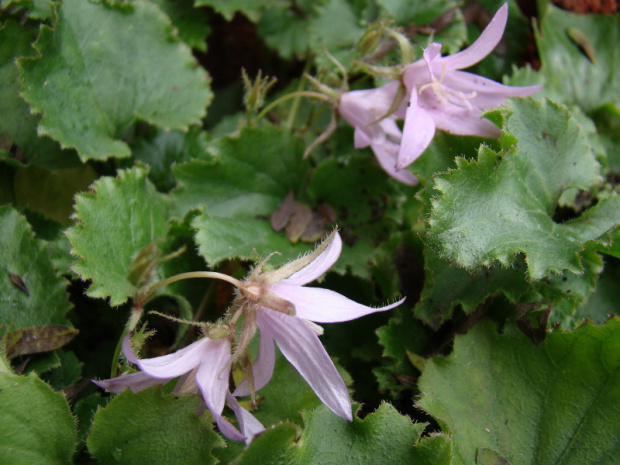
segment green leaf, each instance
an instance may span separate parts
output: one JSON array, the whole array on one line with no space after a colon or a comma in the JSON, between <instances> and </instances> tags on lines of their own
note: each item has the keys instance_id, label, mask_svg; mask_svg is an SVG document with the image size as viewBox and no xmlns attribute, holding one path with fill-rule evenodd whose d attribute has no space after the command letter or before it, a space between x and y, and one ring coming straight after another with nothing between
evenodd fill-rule
<instances>
[{"instance_id":1,"label":"green leaf","mask_svg":"<svg viewBox=\"0 0 620 465\"><path fill-rule=\"evenodd\" d=\"M179 38L188 45L193 48L203 52L207 51L206 39L210 30L207 21L207 16L204 10L193 7L194 0L152 0L170 19L173 25L178 31Z\"/></svg>"},{"instance_id":2,"label":"green leaf","mask_svg":"<svg viewBox=\"0 0 620 465\"><path fill-rule=\"evenodd\" d=\"M616 45L620 40L620 17L616 15L591 15L575 14L556 7L547 2L541 13L541 28L536 37L542 64L540 72L545 78L544 93L556 101L580 105L587 113L608 104L613 105L616 113L620 112L620 81L616 78L617 66L620 61L620 51ZM593 49L594 55L589 57L586 49Z\"/></svg>"},{"instance_id":3,"label":"green leaf","mask_svg":"<svg viewBox=\"0 0 620 465\"><path fill-rule=\"evenodd\" d=\"M388 389L399 390L412 387L414 378L419 373L409 360L408 353L419 354L423 352L428 341L427 333L420 322L414 319L410 308L405 305L391 311L392 315L387 325L379 327L376 332L380 343L383 347L383 355L385 361L390 360L384 366L376 368L374 371L379 381L381 389Z\"/></svg>"},{"instance_id":4,"label":"green leaf","mask_svg":"<svg viewBox=\"0 0 620 465\"><path fill-rule=\"evenodd\" d=\"M452 311L459 304L465 313L470 313L481 303L489 297L502 293L511 301L515 302L531 289L525 277L525 268L522 264L508 268L497 266L482 270L470 271L454 266L449 262L440 258L433 250L427 247L425 251L425 275L424 286L419 300L414 309L414 314L422 321L436 330L447 320L452 316Z\"/></svg>"},{"instance_id":5,"label":"green leaf","mask_svg":"<svg viewBox=\"0 0 620 465\"><path fill-rule=\"evenodd\" d=\"M0 120L0 158L11 156L16 161L23 163L32 163L50 168L61 166L69 166L78 160L74 151L62 151L59 145L48 137L38 137L36 131L40 117L30 114L30 108L18 93L22 89L18 77L18 71L15 61L16 57L32 55L33 50L30 45L35 39L35 35L25 26L20 26L11 21L7 21L0 30L0 111L3 116ZM5 151L6 155L1 153Z\"/></svg>"},{"instance_id":6,"label":"green leaf","mask_svg":"<svg viewBox=\"0 0 620 465\"><path fill-rule=\"evenodd\" d=\"M453 0L434 0L423 2L413 2L405 0L378 0L378 4L402 25L413 23L417 25L425 25L430 23L448 9L458 6Z\"/></svg>"},{"instance_id":7,"label":"green leaf","mask_svg":"<svg viewBox=\"0 0 620 465\"><path fill-rule=\"evenodd\" d=\"M58 169L50 171L30 166L17 170L14 181L15 203L19 206L24 206L40 213L66 227L70 225L70 217L73 210L73 197L78 192L87 190L88 186L96 179L96 173L90 165L82 165L75 168Z\"/></svg>"},{"instance_id":8,"label":"green leaf","mask_svg":"<svg viewBox=\"0 0 620 465\"><path fill-rule=\"evenodd\" d=\"M531 99L514 99L502 111L503 125L502 152L496 153L484 146L480 149L478 161L457 160L458 169L435 177L435 187L442 192L434 201L430 221L430 240L441 256L469 269L491 265L497 260L504 266L510 266L516 254L523 253L527 262L529 279L538 280L551 273L561 273L564 269L578 274L583 271L579 255L588 241L597 240L620 222L620 197L614 195L602 200L576 218L562 223L554 222L553 215L561 195L567 187L589 191L600 183L599 168L582 131L576 122L565 109L549 101L537 102Z\"/></svg>"},{"instance_id":9,"label":"green leaf","mask_svg":"<svg viewBox=\"0 0 620 465\"><path fill-rule=\"evenodd\" d=\"M199 396L184 394L173 396L163 396L160 387L156 386L135 394L128 389L116 397L106 406L97 410L87 442L89 452L102 464L159 464L163 465L192 464L215 464L216 460L211 454L212 448L223 446L223 441L213 430L208 417L196 415L202 400Z\"/></svg>"},{"instance_id":10,"label":"green leaf","mask_svg":"<svg viewBox=\"0 0 620 465\"><path fill-rule=\"evenodd\" d=\"M109 297L112 306L123 304L136 290L127 277L134 255L144 247L166 236L168 212L168 203L166 198L158 193L147 178L147 171L141 167L125 171L119 171L117 178L101 177L92 187L92 192L76 196L75 217L77 224L65 232L72 246L72 253L81 258L71 267L83 280L93 280L86 293L92 297L105 298Z\"/></svg>"},{"instance_id":11,"label":"green leaf","mask_svg":"<svg viewBox=\"0 0 620 465\"><path fill-rule=\"evenodd\" d=\"M191 209L202 205L206 214L222 217L245 217L254 218L258 215L269 215L276 210L279 203L283 202L289 190L296 191L301 188L308 163L302 159L303 147L300 139L287 130L274 127L244 128L237 137L224 137L212 142L207 148L214 161L195 160L172 168L179 187L173 191L172 197L176 213L181 216Z\"/></svg>"},{"instance_id":12,"label":"green leaf","mask_svg":"<svg viewBox=\"0 0 620 465\"><path fill-rule=\"evenodd\" d=\"M316 17L311 20L309 27L309 44L315 53L315 60L318 67L323 66L330 68L334 66L329 59L324 50L326 49L332 55L346 68L350 67L353 57L352 52L357 41L363 34L365 29L360 26L360 21L349 2L342 0L330 0L316 8Z\"/></svg>"},{"instance_id":13,"label":"green leaf","mask_svg":"<svg viewBox=\"0 0 620 465\"><path fill-rule=\"evenodd\" d=\"M5 372L0 372L0 439L0 464L6 465L15 464L64 465L71 462L76 442L76 422L71 413L67 401L62 393L55 392L34 374L27 376L19 376Z\"/></svg>"},{"instance_id":14,"label":"green leaf","mask_svg":"<svg viewBox=\"0 0 620 465\"><path fill-rule=\"evenodd\" d=\"M60 142L62 146L76 148L82 159L128 156L131 152L121 137L136 121L141 120L164 128L186 130L189 125L200 121L211 98L206 73L197 67L188 47L172 38L170 20L151 2L133 2L130 8L116 9L105 4L78 0L64 0L54 30L42 25L35 47L41 55L34 58L19 59L20 78L24 86L22 94L31 105L33 111L44 114L38 129L39 134L47 134Z\"/></svg>"},{"instance_id":15,"label":"green leaf","mask_svg":"<svg viewBox=\"0 0 620 465\"><path fill-rule=\"evenodd\" d=\"M402 222L402 205L404 198L402 193L376 163L373 157L353 155L344 163L333 157L326 160L317 167L309 183L308 192L316 205L327 204L336 212L336 223L341 229L341 235L345 244L341 257L334 270L343 273L350 271L357 276L367 279L372 276L372 264L385 252L378 246L386 240L392 227Z\"/></svg>"},{"instance_id":16,"label":"green leaf","mask_svg":"<svg viewBox=\"0 0 620 465\"><path fill-rule=\"evenodd\" d=\"M261 9L273 2L270 0L228 0L224 2L217 0L195 0L195 6L210 6L228 21L232 20L236 12L240 12L253 22L259 21Z\"/></svg>"},{"instance_id":17,"label":"green leaf","mask_svg":"<svg viewBox=\"0 0 620 465\"><path fill-rule=\"evenodd\" d=\"M199 252L211 267L224 260L238 258L249 260L256 260L258 256L264 258L274 252L279 252L281 255L274 255L269 263L273 265L283 264L312 249L312 245L303 243L292 244L284 235L274 231L268 221L262 220L212 217L202 214L192 222L192 226L197 229L196 240L199 246Z\"/></svg>"},{"instance_id":18,"label":"green leaf","mask_svg":"<svg viewBox=\"0 0 620 465\"><path fill-rule=\"evenodd\" d=\"M303 59L308 52L309 46L309 36L308 32L309 20L313 15L313 10L307 11L296 5L294 7L287 2L275 3L264 10L257 24L258 32L261 37L267 46L277 51L280 56L286 60L297 59Z\"/></svg>"},{"instance_id":19,"label":"green leaf","mask_svg":"<svg viewBox=\"0 0 620 465\"><path fill-rule=\"evenodd\" d=\"M312 464L333 465L345 463L352 465L375 463L380 464L409 464L420 463L414 460L413 446L424 429L424 424L412 424L410 418L400 415L390 404L382 404L376 411L361 420L355 416L351 423L340 418L323 406L304 414L305 430L299 440L295 441L296 430L291 424L283 424L270 429L254 439L252 443L241 455L235 463L239 465L283 464L292 465Z\"/></svg>"},{"instance_id":20,"label":"green leaf","mask_svg":"<svg viewBox=\"0 0 620 465\"><path fill-rule=\"evenodd\" d=\"M588 323L573 332L555 331L538 347L511 325L499 336L492 324L477 325L465 336L456 336L453 354L446 358L438 357L428 362L420 382L423 394L418 405L437 418L445 432L453 437L453 464L473 464L483 449L491 449L515 465L538 463L582 464L587 463L615 463L620 442L620 406L617 401L620 391L620 320L615 318L600 327Z\"/></svg>"},{"instance_id":21,"label":"green leaf","mask_svg":"<svg viewBox=\"0 0 620 465\"><path fill-rule=\"evenodd\" d=\"M53 16L55 9L58 4L55 0L9 0L5 3L5 7L11 6L20 8L22 7L28 9L28 18L36 20L44 20L49 19Z\"/></svg>"},{"instance_id":22,"label":"green leaf","mask_svg":"<svg viewBox=\"0 0 620 465\"><path fill-rule=\"evenodd\" d=\"M0 205L0 320L11 330L49 324L69 325L65 315L72 307L66 289L68 281L56 274L49 256L44 242L36 239L26 219L12 208Z\"/></svg>"},{"instance_id":23,"label":"green leaf","mask_svg":"<svg viewBox=\"0 0 620 465\"><path fill-rule=\"evenodd\" d=\"M191 130L187 133L176 131L169 131L152 128L145 137L138 140L132 150L134 159L149 165L149 177L160 191L168 191L175 186L176 182L172 172L172 165L188 162L191 158L204 158L207 135L205 131Z\"/></svg>"},{"instance_id":24,"label":"green leaf","mask_svg":"<svg viewBox=\"0 0 620 465\"><path fill-rule=\"evenodd\" d=\"M105 406L109 402L109 397L103 398L99 393L95 393L83 398L82 398L76 402L73 410L75 415L78 419L78 438L85 443L87 439L87 434L91 427L93 419L98 409Z\"/></svg>"},{"instance_id":25,"label":"green leaf","mask_svg":"<svg viewBox=\"0 0 620 465\"><path fill-rule=\"evenodd\" d=\"M41 376L43 379L50 384L53 388L57 390L68 387L78 382L82 377L82 369L83 363L81 363L73 351L69 351L60 350L55 353L58 355L60 362L60 366L52 368Z\"/></svg>"},{"instance_id":26,"label":"green leaf","mask_svg":"<svg viewBox=\"0 0 620 465\"><path fill-rule=\"evenodd\" d=\"M422 438L416 446L414 450L414 455L416 459L416 464L448 465L452 465L452 439L445 435L435 434L433 435Z\"/></svg>"},{"instance_id":27,"label":"green leaf","mask_svg":"<svg viewBox=\"0 0 620 465\"><path fill-rule=\"evenodd\" d=\"M571 315L571 320L578 324L587 318L597 324L601 324L608 319L610 315L619 313L617 297L617 285L620 280L620 266L615 260L607 260L604 265L604 269L599 278L594 292L590 295L585 303L577 308Z\"/></svg>"}]
</instances>

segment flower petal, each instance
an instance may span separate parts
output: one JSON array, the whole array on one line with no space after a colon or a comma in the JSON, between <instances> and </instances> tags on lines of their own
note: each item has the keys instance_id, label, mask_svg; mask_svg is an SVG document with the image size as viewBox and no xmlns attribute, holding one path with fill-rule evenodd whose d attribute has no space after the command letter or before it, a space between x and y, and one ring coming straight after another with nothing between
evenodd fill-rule
<instances>
[{"instance_id":1,"label":"flower petal","mask_svg":"<svg viewBox=\"0 0 620 465\"><path fill-rule=\"evenodd\" d=\"M106 380L92 381L93 383L102 388L117 394L122 392L128 387L135 393L157 384L164 384L173 378L168 379L154 378L142 372L137 372Z\"/></svg>"},{"instance_id":2,"label":"flower petal","mask_svg":"<svg viewBox=\"0 0 620 465\"><path fill-rule=\"evenodd\" d=\"M485 109L501 105L505 103L507 97L523 97L532 95L539 91L542 87L541 85L520 87L508 86L472 73L460 71L454 71L445 76L444 84L449 88L466 96L464 100L468 102L473 106L481 109Z\"/></svg>"},{"instance_id":3,"label":"flower petal","mask_svg":"<svg viewBox=\"0 0 620 465\"><path fill-rule=\"evenodd\" d=\"M368 133L358 127L356 127L354 131L354 148L358 149L360 148L364 148L371 144L372 139Z\"/></svg>"},{"instance_id":4,"label":"flower petal","mask_svg":"<svg viewBox=\"0 0 620 465\"><path fill-rule=\"evenodd\" d=\"M300 286L315 280L328 270L336 262L340 255L342 248L342 240L339 234L336 232L333 238L326 248L311 262L303 268L280 282Z\"/></svg>"},{"instance_id":5,"label":"flower petal","mask_svg":"<svg viewBox=\"0 0 620 465\"><path fill-rule=\"evenodd\" d=\"M218 427L223 435L230 439L234 441L243 441L247 438L224 417L218 414L214 414L213 417L216 422Z\"/></svg>"},{"instance_id":6,"label":"flower petal","mask_svg":"<svg viewBox=\"0 0 620 465\"><path fill-rule=\"evenodd\" d=\"M265 431L265 427L248 411L239 405L235 397L228 393L226 397L226 400L233 411L239 423L241 432L245 437L246 444L249 445L255 436L261 432Z\"/></svg>"},{"instance_id":7,"label":"flower petal","mask_svg":"<svg viewBox=\"0 0 620 465\"><path fill-rule=\"evenodd\" d=\"M475 42L471 46L464 50L450 56L442 57L442 63L446 68L447 71L466 68L476 64L493 51L501 39L505 30L508 14L508 5L506 2L497 12L493 18Z\"/></svg>"},{"instance_id":8,"label":"flower petal","mask_svg":"<svg viewBox=\"0 0 620 465\"><path fill-rule=\"evenodd\" d=\"M273 337L269 328L264 328L261 332L260 336L258 354L257 358L252 366L252 370L254 378L254 385L255 391L258 391L267 384L273 374L275 363L275 349ZM234 396L241 397L251 395L247 379L244 379L235 390L233 393Z\"/></svg>"},{"instance_id":9,"label":"flower petal","mask_svg":"<svg viewBox=\"0 0 620 465\"><path fill-rule=\"evenodd\" d=\"M498 127L490 121L481 117L478 110L459 107L452 105L448 105L441 109L427 111L433 118L437 125L437 128L456 135L467 135L483 137L499 137L500 131Z\"/></svg>"},{"instance_id":10,"label":"flower petal","mask_svg":"<svg viewBox=\"0 0 620 465\"><path fill-rule=\"evenodd\" d=\"M271 331L282 353L308 383L323 403L340 417L352 421L351 405L346 386L333 363L314 332L301 319L259 307L257 311L257 322L262 332L266 329Z\"/></svg>"},{"instance_id":11,"label":"flower petal","mask_svg":"<svg viewBox=\"0 0 620 465\"><path fill-rule=\"evenodd\" d=\"M224 407L226 393L228 392L230 368L231 366L231 348L230 341L226 339L211 340L207 339L209 343L202 355L202 360L196 374L196 382L202 394L207 407L213 414L220 414Z\"/></svg>"},{"instance_id":12,"label":"flower petal","mask_svg":"<svg viewBox=\"0 0 620 465\"><path fill-rule=\"evenodd\" d=\"M435 123L430 115L422 107L418 106L418 99L417 90L414 88L411 93L410 104L406 111L405 120L403 131L403 137L401 143L396 166L396 170L401 170L415 161L426 149L433 139L435 132Z\"/></svg>"},{"instance_id":13,"label":"flower petal","mask_svg":"<svg viewBox=\"0 0 620 465\"><path fill-rule=\"evenodd\" d=\"M394 102L400 85L399 81L395 80L378 88L351 91L341 94L339 101L338 108L339 113L344 117L351 126L362 128L370 125L386 114Z\"/></svg>"},{"instance_id":14,"label":"flower petal","mask_svg":"<svg viewBox=\"0 0 620 465\"><path fill-rule=\"evenodd\" d=\"M133 352L131 348L129 336L128 335L123 339L122 348L124 353L128 360L137 365L143 372L152 377L162 379L168 379L177 377L190 371L200 364L209 348L210 339L206 338L201 339L178 351L164 356L147 359L138 359Z\"/></svg>"},{"instance_id":15,"label":"flower petal","mask_svg":"<svg viewBox=\"0 0 620 465\"><path fill-rule=\"evenodd\" d=\"M283 283L273 285L272 290L284 298L289 299L295 305L296 311L296 317L319 323L331 323L349 321L373 313L389 310L401 304L405 299L399 301L384 307L376 308L365 306L355 302L347 298L336 292L327 289L310 287L297 287L288 285Z\"/></svg>"},{"instance_id":16,"label":"flower petal","mask_svg":"<svg viewBox=\"0 0 620 465\"><path fill-rule=\"evenodd\" d=\"M417 177L405 169L397 171L396 168L396 161L400 146L387 140L382 143L378 143L372 144L372 150L379 163L386 173L398 181L408 185L416 185L418 181Z\"/></svg>"},{"instance_id":17,"label":"flower petal","mask_svg":"<svg viewBox=\"0 0 620 465\"><path fill-rule=\"evenodd\" d=\"M227 393L226 400L236 416L241 431L237 430L227 419L220 415L213 415L221 432L227 437L232 440L239 441L245 441L248 446L256 435L265 431L264 427L252 414L240 406L233 396Z\"/></svg>"}]
</instances>

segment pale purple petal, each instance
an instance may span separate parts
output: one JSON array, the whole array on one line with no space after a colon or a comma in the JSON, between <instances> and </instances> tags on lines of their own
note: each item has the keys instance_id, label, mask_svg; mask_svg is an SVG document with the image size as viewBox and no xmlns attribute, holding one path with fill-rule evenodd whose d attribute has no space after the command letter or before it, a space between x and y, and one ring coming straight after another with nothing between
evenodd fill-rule
<instances>
[{"instance_id":1,"label":"pale purple petal","mask_svg":"<svg viewBox=\"0 0 620 465\"><path fill-rule=\"evenodd\" d=\"M342 240L337 232L336 232L332 240L319 256L306 266L289 277L279 282L299 286L306 284L315 280L327 271L336 262L340 255L342 248Z\"/></svg>"},{"instance_id":2,"label":"pale purple petal","mask_svg":"<svg viewBox=\"0 0 620 465\"><path fill-rule=\"evenodd\" d=\"M370 125L387 113L395 99L400 85L399 81L392 81L387 84L378 88L352 91L341 94L339 101L338 108L339 113L344 117L351 126L362 128Z\"/></svg>"},{"instance_id":3,"label":"pale purple petal","mask_svg":"<svg viewBox=\"0 0 620 465\"><path fill-rule=\"evenodd\" d=\"M196 373L196 382L202 394L207 407L213 414L220 414L223 409L225 401L225 396L228 391L231 362L231 347L229 339L221 339L213 340L207 339L208 344L202 354L202 361Z\"/></svg>"},{"instance_id":4,"label":"pale purple petal","mask_svg":"<svg viewBox=\"0 0 620 465\"><path fill-rule=\"evenodd\" d=\"M265 427L248 411L239 405L236 399L229 392L225 398L233 412L234 412L239 424L241 432L245 438L246 443L248 446L256 435L265 431Z\"/></svg>"},{"instance_id":5,"label":"pale purple petal","mask_svg":"<svg viewBox=\"0 0 620 465\"><path fill-rule=\"evenodd\" d=\"M480 112L475 110L470 110L452 105L452 106L430 111L428 112L437 124L437 128L456 135L466 135L484 137L499 137L500 133L499 129L495 124L488 120L480 117Z\"/></svg>"},{"instance_id":6,"label":"pale purple petal","mask_svg":"<svg viewBox=\"0 0 620 465\"><path fill-rule=\"evenodd\" d=\"M164 356L147 359L138 359L132 351L128 335L123 340L122 347L124 353L128 360L137 365L143 372L152 377L163 379L168 379L177 377L190 371L201 363L207 351L208 353L210 340L206 338L201 339L184 348L173 353Z\"/></svg>"},{"instance_id":7,"label":"pale purple petal","mask_svg":"<svg viewBox=\"0 0 620 465\"><path fill-rule=\"evenodd\" d=\"M387 306L379 308L368 307L355 302L347 298L336 292L327 289L310 287L298 287L292 286L282 283L278 283L272 286L272 291L295 305L296 313L296 317L312 321L318 323L332 323L348 321L373 313L389 310L401 304L404 299Z\"/></svg>"},{"instance_id":8,"label":"pale purple petal","mask_svg":"<svg viewBox=\"0 0 620 465\"><path fill-rule=\"evenodd\" d=\"M260 335L258 355L252 366L252 371L254 378L255 391L259 390L266 385L271 378L273 374L275 363L275 352L274 341L270 328L263 328ZM232 395L239 397L247 396L251 394L247 380L245 378L234 391Z\"/></svg>"},{"instance_id":9,"label":"pale purple petal","mask_svg":"<svg viewBox=\"0 0 620 465\"><path fill-rule=\"evenodd\" d=\"M423 59L427 66L428 70L430 74L431 80L441 79L444 70L439 66L434 66L436 60L441 57L441 51L442 45L438 43L433 43L425 49L423 53ZM440 75L436 77L434 68L438 68L437 70Z\"/></svg>"},{"instance_id":10,"label":"pale purple petal","mask_svg":"<svg viewBox=\"0 0 620 465\"><path fill-rule=\"evenodd\" d=\"M503 36L508 16L508 5L506 2L498 11L490 22L475 42L471 46L464 50L455 54L446 57L442 57L442 63L446 68L447 71L466 68L476 64L493 51Z\"/></svg>"},{"instance_id":11,"label":"pale purple petal","mask_svg":"<svg viewBox=\"0 0 620 465\"><path fill-rule=\"evenodd\" d=\"M235 414L240 427L241 432L231 424L226 418L221 415L213 415L221 432L230 439L236 441L245 441L248 446L255 436L265 431L264 426L249 412L240 406L233 396L227 393L226 400Z\"/></svg>"},{"instance_id":12,"label":"pale purple petal","mask_svg":"<svg viewBox=\"0 0 620 465\"><path fill-rule=\"evenodd\" d=\"M403 131L403 136L399 152L396 168L398 170L402 169L414 162L426 149L433 139L435 132L435 123L432 118L423 107L418 106L418 98L416 89L414 88L411 94L410 103L406 113Z\"/></svg>"},{"instance_id":13,"label":"pale purple petal","mask_svg":"<svg viewBox=\"0 0 620 465\"><path fill-rule=\"evenodd\" d=\"M411 93L415 89L432 82L433 81L429 67L425 59L421 59L405 67L402 76L402 80L406 87L408 93ZM400 108L396 115L402 118L404 117L404 112L402 108ZM440 78L442 73L440 72Z\"/></svg>"},{"instance_id":14,"label":"pale purple petal","mask_svg":"<svg viewBox=\"0 0 620 465\"><path fill-rule=\"evenodd\" d=\"M368 133L358 127L356 127L354 131L354 147L357 149L366 147L372 143L372 139Z\"/></svg>"},{"instance_id":15,"label":"pale purple petal","mask_svg":"<svg viewBox=\"0 0 620 465\"><path fill-rule=\"evenodd\" d=\"M216 422L219 429L222 434L228 438L234 441L243 441L247 438L243 434L224 417L218 414L214 414L213 417Z\"/></svg>"},{"instance_id":16,"label":"pale purple petal","mask_svg":"<svg viewBox=\"0 0 620 465\"><path fill-rule=\"evenodd\" d=\"M257 321L260 329L270 328L277 344L283 354L309 384L323 403L340 417L352 421L351 404L346 387L336 368L320 342L317 336L303 320L264 308L260 307L257 310Z\"/></svg>"},{"instance_id":17,"label":"pale purple petal","mask_svg":"<svg viewBox=\"0 0 620 465\"><path fill-rule=\"evenodd\" d=\"M164 384L173 378L168 379L154 378L142 372L129 374L106 380L92 381L96 385L111 392L118 394L128 387L135 393L143 390L153 385L159 384L160 385Z\"/></svg>"},{"instance_id":18,"label":"pale purple petal","mask_svg":"<svg viewBox=\"0 0 620 465\"><path fill-rule=\"evenodd\" d=\"M397 157L400 146L387 140L381 143L372 144L372 150L379 163L386 173L398 181L408 185L416 185L418 181L417 177L405 169L397 171L396 166Z\"/></svg>"},{"instance_id":19,"label":"pale purple petal","mask_svg":"<svg viewBox=\"0 0 620 465\"><path fill-rule=\"evenodd\" d=\"M466 98L473 106L484 109L504 104L507 97L523 97L533 95L543 87L541 85L520 87L508 86L472 73L460 71L455 71L445 76L444 84L454 90L470 97Z\"/></svg>"}]
</instances>

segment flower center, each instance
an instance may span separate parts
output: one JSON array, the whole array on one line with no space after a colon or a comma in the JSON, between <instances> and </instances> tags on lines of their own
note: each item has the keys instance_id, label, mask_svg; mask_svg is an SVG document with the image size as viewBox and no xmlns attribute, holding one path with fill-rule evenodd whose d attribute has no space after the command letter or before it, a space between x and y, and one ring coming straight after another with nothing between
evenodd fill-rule
<instances>
[{"instance_id":1,"label":"flower center","mask_svg":"<svg viewBox=\"0 0 620 465\"><path fill-rule=\"evenodd\" d=\"M425 90L430 89L432 92L441 103L445 105L454 105L462 108L473 109L472 104L468 101L477 96L477 91L467 92L469 93L455 90L445 85L444 82L446 71L445 66L442 65L442 70L440 78L437 79L429 63L426 64L431 77L431 82L420 87L418 92L421 96Z\"/></svg>"},{"instance_id":2,"label":"flower center","mask_svg":"<svg viewBox=\"0 0 620 465\"><path fill-rule=\"evenodd\" d=\"M247 283L240 289L245 298L249 301L253 303L258 303L261 299L265 292L265 287L255 283Z\"/></svg>"}]
</instances>

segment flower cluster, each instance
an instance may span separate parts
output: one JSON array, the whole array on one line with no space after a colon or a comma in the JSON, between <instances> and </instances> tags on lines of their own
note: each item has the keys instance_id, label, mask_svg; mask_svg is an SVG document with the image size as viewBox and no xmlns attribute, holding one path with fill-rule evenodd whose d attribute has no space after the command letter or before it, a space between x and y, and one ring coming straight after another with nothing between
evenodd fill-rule
<instances>
[{"instance_id":1,"label":"flower cluster","mask_svg":"<svg viewBox=\"0 0 620 465\"><path fill-rule=\"evenodd\" d=\"M423 58L405 67L400 80L396 80L376 89L360 90L343 93L339 99L338 111L355 129L355 148L370 146L381 165L389 175L406 184L413 185L418 181L413 174L403 169L418 158L430 144L437 128L453 134L492 137L500 136L499 129L491 122L481 117L482 110L504 104L507 97L530 96L540 90L541 86L510 87L471 73L460 71L477 63L489 54L501 40L507 22L508 5L504 4L476 41L468 48L458 53L445 57L441 56L441 44L433 43L423 51ZM396 124L397 118L404 120L403 131Z\"/></svg>"},{"instance_id":2,"label":"flower cluster","mask_svg":"<svg viewBox=\"0 0 620 465\"><path fill-rule=\"evenodd\" d=\"M128 360L140 368L139 372L96 382L99 386L117 393L128 387L136 392L155 384L162 384L180 376L173 392L199 392L223 434L234 440L244 440L249 443L255 435L264 430L260 422L237 402L236 397L252 396L270 381L275 365L275 344L309 384L323 403L342 418L352 421L351 404L345 384L318 337L323 331L316 323L332 323L352 320L368 314L389 310L401 304L404 299L387 306L375 308L364 306L328 289L304 286L318 278L333 265L341 253L342 240L335 230L311 253L274 270L264 271L267 259L257 265L243 283L227 277L227 281L234 282L240 291L228 312L229 318L226 322L210 328L203 338L172 354L148 359L138 359L133 352L128 335L123 341L123 350ZM229 375L233 362L246 357L247 346L257 329L260 333L258 356L252 364L244 364L247 376L231 394L229 385ZM239 423L239 431L221 415L226 402L233 411ZM237 346L233 346L235 324L242 314L243 323Z\"/></svg>"}]
</instances>

